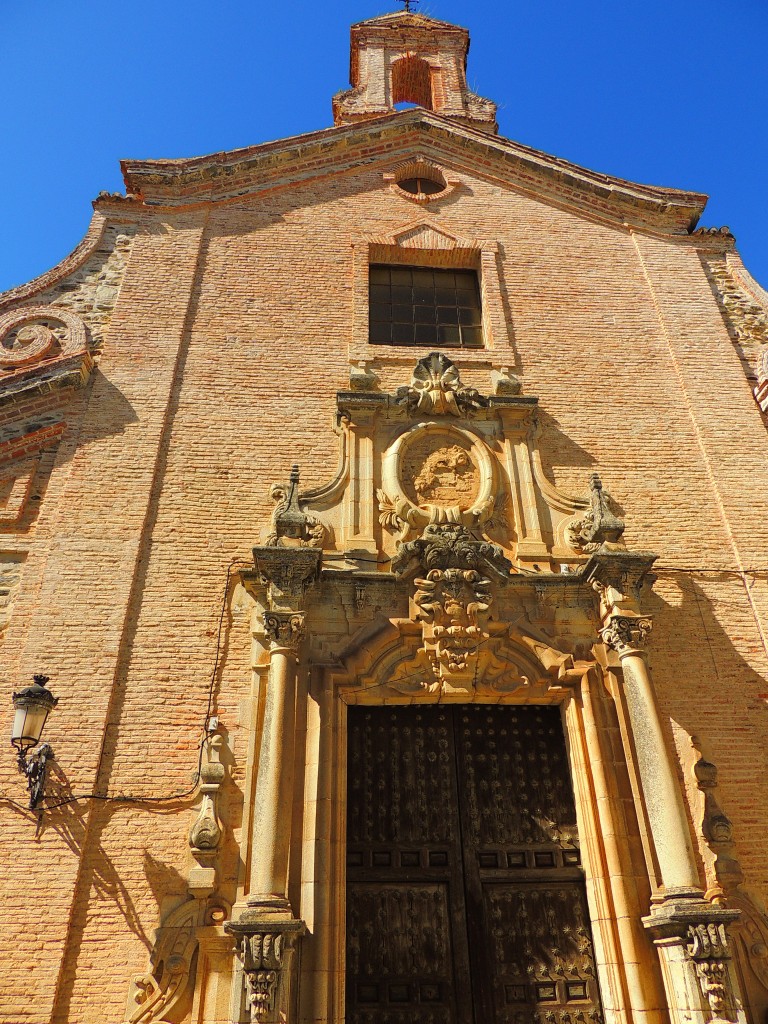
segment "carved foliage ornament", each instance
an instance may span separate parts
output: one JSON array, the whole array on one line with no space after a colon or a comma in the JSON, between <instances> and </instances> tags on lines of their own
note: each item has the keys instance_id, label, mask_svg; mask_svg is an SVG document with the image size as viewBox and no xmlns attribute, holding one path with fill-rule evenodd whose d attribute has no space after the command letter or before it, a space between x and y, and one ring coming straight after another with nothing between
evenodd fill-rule
<instances>
[{"instance_id":1,"label":"carved foliage ornament","mask_svg":"<svg viewBox=\"0 0 768 1024\"><path fill-rule=\"evenodd\" d=\"M470 417L479 409L488 406L489 400L473 388L463 385L456 365L442 353L433 352L416 363L410 384L398 388L395 394L395 400L410 416L421 415L450 415L458 417Z\"/></svg>"},{"instance_id":2,"label":"carved foliage ornament","mask_svg":"<svg viewBox=\"0 0 768 1024\"><path fill-rule=\"evenodd\" d=\"M724 923L699 923L689 927L687 938L687 950L695 964L701 987L714 1018L720 1020L729 1018L729 991L727 962L731 957Z\"/></svg>"},{"instance_id":3,"label":"carved foliage ornament","mask_svg":"<svg viewBox=\"0 0 768 1024\"><path fill-rule=\"evenodd\" d=\"M488 572L499 580L504 580L512 569L512 564L498 545L476 537L468 528L458 524L433 524L426 526L421 537L401 545L391 564L393 572L399 576L406 576L419 568L428 571L432 569L470 569Z\"/></svg>"},{"instance_id":4,"label":"carved foliage ornament","mask_svg":"<svg viewBox=\"0 0 768 1024\"><path fill-rule=\"evenodd\" d=\"M252 1024L262 1024L274 1010L275 998L279 973L283 967L284 949L284 937L282 933L261 932L251 935L244 935L241 939L239 952L242 958Z\"/></svg>"},{"instance_id":5,"label":"carved foliage ornament","mask_svg":"<svg viewBox=\"0 0 768 1024\"><path fill-rule=\"evenodd\" d=\"M640 650L644 647L652 628L652 618L647 616L633 615L614 615L609 618L607 625L599 631L603 643L615 650L620 655L627 654Z\"/></svg>"},{"instance_id":6,"label":"carved foliage ornament","mask_svg":"<svg viewBox=\"0 0 768 1024\"><path fill-rule=\"evenodd\" d=\"M290 991L294 982L294 946L306 930L303 922L293 920L282 925L252 922L246 923L239 922L225 925L225 929L236 937L238 955L242 964L244 988L248 1006L251 1024L274 1024L285 1021L290 999Z\"/></svg>"},{"instance_id":7,"label":"carved foliage ornament","mask_svg":"<svg viewBox=\"0 0 768 1024\"><path fill-rule=\"evenodd\" d=\"M0 369L11 370L23 368L55 355L73 355L84 352L87 346L86 328L82 320L68 311L57 307L41 305L16 309L0 317Z\"/></svg>"}]
</instances>

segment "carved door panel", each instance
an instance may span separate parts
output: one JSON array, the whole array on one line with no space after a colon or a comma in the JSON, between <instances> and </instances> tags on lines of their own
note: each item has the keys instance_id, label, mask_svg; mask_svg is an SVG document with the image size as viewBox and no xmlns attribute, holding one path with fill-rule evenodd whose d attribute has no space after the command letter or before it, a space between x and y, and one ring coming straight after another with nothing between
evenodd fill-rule
<instances>
[{"instance_id":1,"label":"carved door panel","mask_svg":"<svg viewBox=\"0 0 768 1024\"><path fill-rule=\"evenodd\" d=\"M588 1024L600 1017L589 920L578 842L574 803L560 715L558 708L472 705L454 708L467 918L477 1021L491 1021L497 1024Z\"/></svg>"},{"instance_id":2,"label":"carved door panel","mask_svg":"<svg viewBox=\"0 0 768 1024\"><path fill-rule=\"evenodd\" d=\"M474 706L349 708L347 890L347 1024L588 1024L600 1015L572 794L559 711L555 708Z\"/></svg>"},{"instance_id":3,"label":"carved door panel","mask_svg":"<svg viewBox=\"0 0 768 1024\"><path fill-rule=\"evenodd\" d=\"M449 708L350 708L348 720L347 923L346 1024L463 1024L472 1020L455 761L453 723Z\"/></svg>"}]
</instances>

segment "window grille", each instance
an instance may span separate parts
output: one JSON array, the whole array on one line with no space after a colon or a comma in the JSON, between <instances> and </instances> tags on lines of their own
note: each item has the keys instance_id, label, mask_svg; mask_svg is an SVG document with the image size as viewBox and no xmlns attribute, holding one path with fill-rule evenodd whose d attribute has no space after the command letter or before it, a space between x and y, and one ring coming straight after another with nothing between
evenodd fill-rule
<instances>
[{"instance_id":1,"label":"window grille","mask_svg":"<svg viewBox=\"0 0 768 1024\"><path fill-rule=\"evenodd\" d=\"M471 270L454 270L392 265L371 265L369 271L369 336L371 344L388 344L408 346L483 347L481 308L477 274Z\"/></svg>"}]
</instances>

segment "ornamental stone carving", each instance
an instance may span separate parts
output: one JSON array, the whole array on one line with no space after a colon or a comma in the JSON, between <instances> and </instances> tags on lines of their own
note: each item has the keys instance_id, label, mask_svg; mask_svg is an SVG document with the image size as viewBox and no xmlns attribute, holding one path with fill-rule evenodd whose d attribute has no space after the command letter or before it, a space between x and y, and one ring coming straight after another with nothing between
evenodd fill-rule
<instances>
[{"instance_id":1,"label":"ornamental stone carving","mask_svg":"<svg viewBox=\"0 0 768 1024\"><path fill-rule=\"evenodd\" d=\"M66 310L54 306L40 305L20 308L0 316L0 370L13 370L25 368L53 356L62 355L66 356L84 353L87 347L87 338L85 325L79 317Z\"/></svg>"},{"instance_id":2,"label":"ornamental stone carving","mask_svg":"<svg viewBox=\"0 0 768 1024\"><path fill-rule=\"evenodd\" d=\"M128 1024L166 1024L166 1022L186 1019L191 1009L198 958L199 928L222 924L230 911L219 899L189 898L164 917L156 932L150 958L149 971L135 975L130 984L124 1021Z\"/></svg>"},{"instance_id":3,"label":"ornamental stone carving","mask_svg":"<svg viewBox=\"0 0 768 1024\"><path fill-rule=\"evenodd\" d=\"M695 1000L696 1005L689 1005L694 1014L688 1013L690 1018L713 1022L745 1020L734 991L732 956L728 933L729 929L739 918L739 911L718 906L703 899L701 893L695 890L674 890L667 893L664 902L653 907L643 923L652 935L657 946L668 953L673 947L676 951L667 958L674 972L682 971L681 982Z\"/></svg>"},{"instance_id":4,"label":"ornamental stone carving","mask_svg":"<svg viewBox=\"0 0 768 1024\"><path fill-rule=\"evenodd\" d=\"M262 618L266 634L272 648L287 648L295 653L298 649L304 634L304 614L299 612L271 611L265 611Z\"/></svg>"},{"instance_id":5,"label":"ornamental stone carving","mask_svg":"<svg viewBox=\"0 0 768 1024\"><path fill-rule=\"evenodd\" d=\"M639 651L643 649L652 628L652 618L648 616L635 615L631 616L613 615L608 620L607 625L600 630L601 640L608 646L616 651L620 656Z\"/></svg>"},{"instance_id":6,"label":"ornamental stone carving","mask_svg":"<svg viewBox=\"0 0 768 1024\"><path fill-rule=\"evenodd\" d=\"M467 528L459 524L430 524L425 528L421 537L401 545L392 563L392 571L399 576L407 576L420 568L426 571L434 569L453 569L486 571L502 582L512 571L512 564L498 545L478 538Z\"/></svg>"},{"instance_id":7,"label":"ornamental stone carving","mask_svg":"<svg viewBox=\"0 0 768 1024\"><path fill-rule=\"evenodd\" d=\"M270 497L277 503L272 515L271 528L266 540L266 546L291 547L311 547L322 548L327 538L327 529L317 518L304 512L299 503L298 489L300 476L298 464L293 464L288 483L274 483L270 490Z\"/></svg>"},{"instance_id":8,"label":"ornamental stone carving","mask_svg":"<svg viewBox=\"0 0 768 1024\"><path fill-rule=\"evenodd\" d=\"M624 522L613 514L610 508L610 496L603 488L599 475L595 472L590 479L590 507L586 514L572 522L566 529L566 539L575 550L590 553L599 550L603 545L624 547L621 538L625 528Z\"/></svg>"},{"instance_id":9,"label":"ornamental stone carving","mask_svg":"<svg viewBox=\"0 0 768 1024\"><path fill-rule=\"evenodd\" d=\"M416 590L414 601L420 610L417 617L423 624L423 650L428 658L433 680L425 681L424 688L431 693L439 691L445 681L471 680L474 675L480 646L490 638L484 627L492 603L491 581L473 569L432 569L423 579L415 579Z\"/></svg>"},{"instance_id":10,"label":"ornamental stone carving","mask_svg":"<svg viewBox=\"0 0 768 1024\"><path fill-rule=\"evenodd\" d=\"M287 601L289 606L295 606L296 601L300 600L306 590L317 578L323 553L317 548L282 548L270 546L260 546L253 549L255 576L269 589L270 601L282 604ZM248 574L243 574L245 580Z\"/></svg>"},{"instance_id":11,"label":"ornamental stone carving","mask_svg":"<svg viewBox=\"0 0 768 1024\"><path fill-rule=\"evenodd\" d=\"M237 953L242 968L243 992L251 1024L277 1024L294 1019L289 1010L292 990L295 982L295 947L307 928L302 921L292 920L280 924L254 921L229 922L225 926L225 930L236 937Z\"/></svg>"},{"instance_id":12,"label":"ornamental stone carving","mask_svg":"<svg viewBox=\"0 0 768 1024\"><path fill-rule=\"evenodd\" d=\"M400 434L382 457L382 488L377 491L380 523L387 529L399 533L398 540L405 541L431 524L454 523L470 528L486 528L502 509L507 497L498 487L498 468L486 444L474 433L456 425L421 422Z\"/></svg>"},{"instance_id":13,"label":"ornamental stone carving","mask_svg":"<svg viewBox=\"0 0 768 1024\"><path fill-rule=\"evenodd\" d=\"M687 939L687 950L695 964L703 994L707 1001L714 1020L731 1019L732 1010L729 997L728 972L727 961L731 958L725 926L724 922L700 922L688 928Z\"/></svg>"},{"instance_id":14,"label":"ornamental stone carving","mask_svg":"<svg viewBox=\"0 0 768 1024\"><path fill-rule=\"evenodd\" d=\"M468 692L476 689L479 681L488 686L504 674L508 666L495 652L487 626L495 587L502 584L513 568L500 547L478 538L460 524L434 524L426 527L422 536L401 546L391 566L395 574L406 577L421 572L414 580L414 618L422 625L422 642L413 659L400 665L390 681L395 688L406 686L406 692L415 687L427 693Z\"/></svg>"},{"instance_id":15,"label":"ornamental stone carving","mask_svg":"<svg viewBox=\"0 0 768 1024\"><path fill-rule=\"evenodd\" d=\"M220 788L225 776L225 769L220 759L221 751L225 740L219 733L214 733L205 740L204 758L200 771L200 789L202 800L198 815L190 830L189 843L193 853L201 864L208 866L210 857L216 850L221 840L222 830L218 818L218 797Z\"/></svg>"},{"instance_id":16,"label":"ornamental stone carving","mask_svg":"<svg viewBox=\"0 0 768 1024\"><path fill-rule=\"evenodd\" d=\"M282 934L266 932L245 936L241 939L240 950L246 980L251 1019L256 1024L261 1024L274 1010L275 997L279 972L283 966L284 939Z\"/></svg>"},{"instance_id":17,"label":"ornamental stone carving","mask_svg":"<svg viewBox=\"0 0 768 1024\"><path fill-rule=\"evenodd\" d=\"M449 415L465 418L471 417L478 410L488 406L489 400L473 388L464 385L461 381L458 369L454 363L442 353L433 352L417 362L410 384L398 388L395 394L395 402L403 408L409 416L424 415Z\"/></svg>"}]
</instances>

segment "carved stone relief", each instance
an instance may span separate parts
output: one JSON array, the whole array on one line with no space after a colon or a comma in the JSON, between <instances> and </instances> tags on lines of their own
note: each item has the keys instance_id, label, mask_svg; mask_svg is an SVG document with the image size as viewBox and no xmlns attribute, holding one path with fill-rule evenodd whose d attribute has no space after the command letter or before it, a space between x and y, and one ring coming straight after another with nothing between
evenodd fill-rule
<instances>
[{"instance_id":1,"label":"carved stone relief","mask_svg":"<svg viewBox=\"0 0 768 1024\"><path fill-rule=\"evenodd\" d=\"M418 361L412 375L410 384L398 388L395 394L395 402L404 408L409 416L424 415L451 415L457 417L471 417L478 409L488 406L488 400L475 389L462 384L457 366L442 353L434 352Z\"/></svg>"},{"instance_id":2,"label":"carved stone relief","mask_svg":"<svg viewBox=\"0 0 768 1024\"><path fill-rule=\"evenodd\" d=\"M626 525L612 513L610 506L610 495L604 490L599 475L595 473L590 478L590 507L586 514L570 523L566 529L566 537L568 542L575 550L590 553L597 551L605 544L624 547L621 538Z\"/></svg>"},{"instance_id":3,"label":"carved stone relief","mask_svg":"<svg viewBox=\"0 0 768 1024\"><path fill-rule=\"evenodd\" d=\"M481 439L467 430L442 424L419 423L400 435L382 457L382 488L377 491L381 524L389 529L399 531L398 541L404 541L428 525L436 523L454 523L481 528L492 516L499 503L499 496L496 492L498 473L495 463Z\"/></svg>"}]
</instances>

